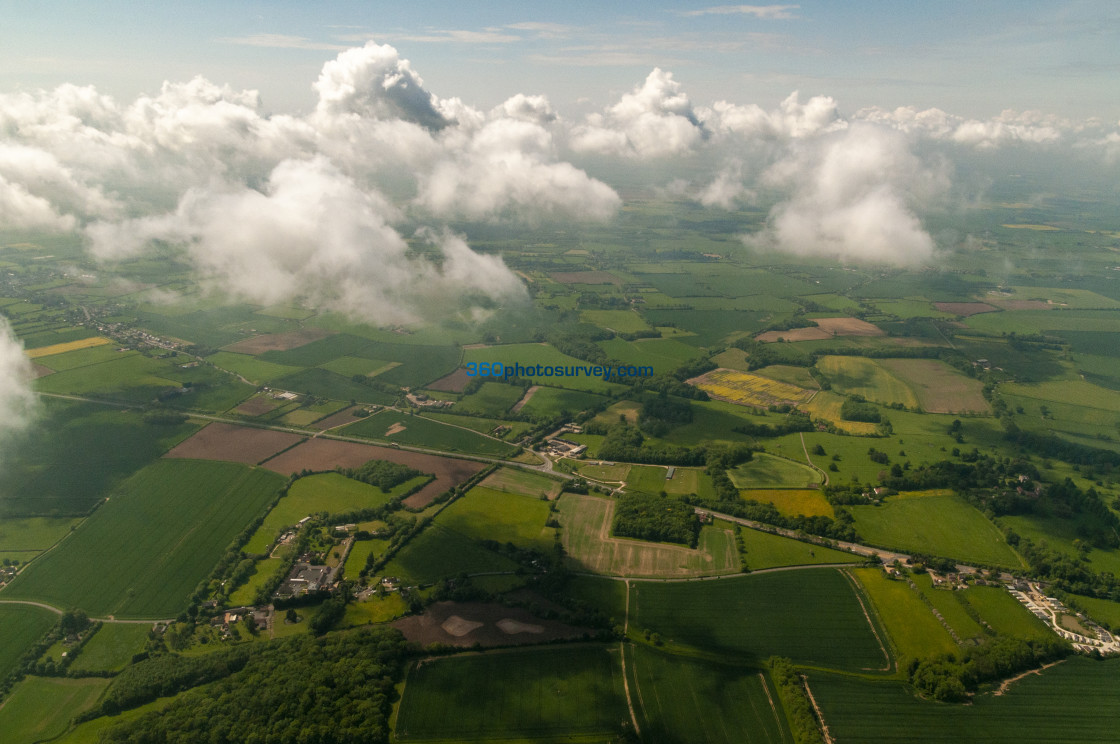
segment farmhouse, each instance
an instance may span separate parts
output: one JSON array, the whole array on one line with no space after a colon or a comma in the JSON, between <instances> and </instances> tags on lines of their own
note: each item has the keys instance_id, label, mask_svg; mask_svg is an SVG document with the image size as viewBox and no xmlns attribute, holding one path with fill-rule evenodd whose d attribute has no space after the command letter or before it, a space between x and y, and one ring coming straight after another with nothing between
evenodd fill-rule
<instances>
[{"instance_id":1,"label":"farmhouse","mask_svg":"<svg viewBox=\"0 0 1120 744\"><path fill-rule=\"evenodd\" d=\"M301 562L294 565L287 578L275 592L274 597L279 598L288 598L318 591L325 589L331 574L330 566L317 565Z\"/></svg>"}]
</instances>

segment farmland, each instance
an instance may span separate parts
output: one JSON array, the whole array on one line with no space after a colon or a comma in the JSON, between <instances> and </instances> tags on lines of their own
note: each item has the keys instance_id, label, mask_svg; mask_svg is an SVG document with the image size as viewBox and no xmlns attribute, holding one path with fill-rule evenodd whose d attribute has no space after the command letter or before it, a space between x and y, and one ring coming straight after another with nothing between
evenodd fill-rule
<instances>
[{"instance_id":1,"label":"farmland","mask_svg":"<svg viewBox=\"0 0 1120 744\"><path fill-rule=\"evenodd\" d=\"M58 615L46 609L29 605L0 603L0 624L4 629L4 641L0 646L0 679L4 679L15 669L22 656L58 622Z\"/></svg>"},{"instance_id":2,"label":"farmland","mask_svg":"<svg viewBox=\"0 0 1120 744\"><path fill-rule=\"evenodd\" d=\"M237 426L215 422L208 425L193 436L169 451L165 457L228 461L255 465L288 448L300 441L301 437L291 433Z\"/></svg>"},{"instance_id":3,"label":"farmland","mask_svg":"<svg viewBox=\"0 0 1120 744\"><path fill-rule=\"evenodd\" d=\"M990 413L990 406L981 393L983 385L980 381L957 372L940 361L917 359L885 359L877 361L882 367L909 386L915 395L919 406L922 410L937 413L962 413L969 412Z\"/></svg>"},{"instance_id":4,"label":"farmland","mask_svg":"<svg viewBox=\"0 0 1120 744\"><path fill-rule=\"evenodd\" d=\"M741 498L772 504L783 514L790 516L802 515L807 516L822 516L833 517L835 512L832 506L818 489L750 489L741 491Z\"/></svg>"},{"instance_id":5,"label":"farmland","mask_svg":"<svg viewBox=\"0 0 1120 744\"><path fill-rule=\"evenodd\" d=\"M600 646L583 646L571 648L500 652L421 662L409 671L397 719L397 737L402 741L442 740L481 741L500 739L528 739L596 735L604 737L615 733L627 715L617 652Z\"/></svg>"},{"instance_id":6,"label":"farmland","mask_svg":"<svg viewBox=\"0 0 1120 744\"><path fill-rule=\"evenodd\" d=\"M860 557L845 552L803 542L786 537L748 528L742 528L741 535L744 544L746 565L749 570L760 570L769 568L790 566L858 562Z\"/></svg>"},{"instance_id":7,"label":"farmland","mask_svg":"<svg viewBox=\"0 0 1120 744\"><path fill-rule=\"evenodd\" d=\"M896 660L901 668L907 659L915 659L938 653L953 653L956 649L956 644L928 607L904 580L889 580L880 568L864 568L851 571L865 594L870 600L896 651Z\"/></svg>"},{"instance_id":8,"label":"farmland","mask_svg":"<svg viewBox=\"0 0 1120 744\"><path fill-rule=\"evenodd\" d=\"M975 586L964 591L962 598L979 613L980 617L998 633L1021 638L1048 638L1052 636L1052 631L1004 589L999 587Z\"/></svg>"},{"instance_id":9,"label":"farmland","mask_svg":"<svg viewBox=\"0 0 1120 744\"><path fill-rule=\"evenodd\" d=\"M478 485L453 503L436 518L436 525L476 540L490 539L504 544L508 542L521 547L532 548L545 552L550 551L555 541L554 529L544 526L549 517L549 505L535 497L509 493Z\"/></svg>"},{"instance_id":10,"label":"farmland","mask_svg":"<svg viewBox=\"0 0 1120 744\"><path fill-rule=\"evenodd\" d=\"M727 473L736 487L743 489L788 488L803 488L819 484L822 478L818 471L796 462L764 453L758 453L749 461L737 466Z\"/></svg>"},{"instance_id":11,"label":"farmland","mask_svg":"<svg viewBox=\"0 0 1120 744\"><path fill-rule=\"evenodd\" d=\"M123 617L170 617L182 610L191 591L208 573L236 534L272 499L283 480L273 474L233 464L165 460L148 467L126 482L111 499L59 546L28 567L5 591L6 598L34 599L63 607L80 607L95 617L113 614Z\"/></svg>"},{"instance_id":12,"label":"farmland","mask_svg":"<svg viewBox=\"0 0 1120 744\"><path fill-rule=\"evenodd\" d=\"M812 397L812 391L755 374L726 369L718 369L689 381L716 399L744 405L750 405L764 408L773 405L803 403Z\"/></svg>"},{"instance_id":13,"label":"farmland","mask_svg":"<svg viewBox=\"0 0 1120 744\"><path fill-rule=\"evenodd\" d=\"M346 435L436 448L451 452L500 456L511 454L515 448L509 444L463 428L392 410L385 410L343 428L340 432Z\"/></svg>"},{"instance_id":14,"label":"farmland","mask_svg":"<svg viewBox=\"0 0 1120 744\"><path fill-rule=\"evenodd\" d=\"M842 421L841 408L845 399L834 393L821 391L810 401L800 407L812 415L813 421L822 420L833 424L843 431L855 435L871 435L877 431L877 424L866 422Z\"/></svg>"},{"instance_id":15,"label":"farmland","mask_svg":"<svg viewBox=\"0 0 1120 744\"><path fill-rule=\"evenodd\" d=\"M712 651L728 659L759 661L775 653L803 663L816 663L844 669L881 669L886 662L880 644L850 584L837 569L805 569L705 582L671 583L636 583L631 585L631 628L646 628L658 632L667 643L680 643Z\"/></svg>"},{"instance_id":16,"label":"farmland","mask_svg":"<svg viewBox=\"0 0 1120 744\"><path fill-rule=\"evenodd\" d=\"M77 659L73 662L72 667L75 671L96 672L114 672L122 670L131 660L133 656L142 652L149 639L151 628L145 624L103 624L83 647Z\"/></svg>"},{"instance_id":17,"label":"farmland","mask_svg":"<svg viewBox=\"0 0 1120 744\"><path fill-rule=\"evenodd\" d=\"M889 371L876 360L859 357L841 356L825 356L818 361L817 369L831 381L833 390L842 394L858 394L869 400L885 404L898 403L911 409L919 406L918 397L905 383Z\"/></svg>"},{"instance_id":18,"label":"farmland","mask_svg":"<svg viewBox=\"0 0 1120 744\"><path fill-rule=\"evenodd\" d=\"M476 542L458 532L433 524L427 528L396 553L384 569L384 575L402 577L407 581L420 584L428 584L463 573L513 572L518 566L513 561L483 547Z\"/></svg>"},{"instance_id":19,"label":"farmland","mask_svg":"<svg viewBox=\"0 0 1120 744\"><path fill-rule=\"evenodd\" d=\"M106 679L60 679L37 677L28 677L14 690L6 705L0 708L0 731L5 732L5 744L29 744L54 738L68 729L74 716L92 707L110 682Z\"/></svg>"}]
</instances>

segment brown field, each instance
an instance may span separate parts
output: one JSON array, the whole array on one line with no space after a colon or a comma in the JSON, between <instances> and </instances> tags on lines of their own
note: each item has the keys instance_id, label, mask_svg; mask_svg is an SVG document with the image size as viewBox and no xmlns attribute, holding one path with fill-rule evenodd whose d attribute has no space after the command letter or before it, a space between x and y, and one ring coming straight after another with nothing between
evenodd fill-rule
<instances>
[{"instance_id":1,"label":"brown field","mask_svg":"<svg viewBox=\"0 0 1120 744\"><path fill-rule=\"evenodd\" d=\"M55 371L45 366L33 362L33 370L35 378L43 377L54 373Z\"/></svg>"},{"instance_id":2,"label":"brown field","mask_svg":"<svg viewBox=\"0 0 1120 744\"><path fill-rule=\"evenodd\" d=\"M285 351L299 347L328 336L335 332L314 328L308 328L277 334L266 334L253 337L225 346L223 350L233 352L255 355L270 351Z\"/></svg>"},{"instance_id":3,"label":"brown field","mask_svg":"<svg viewBox=\"0 0 1120 744\"><path fill-rule=\"evenodd\" d=\"M832 518L835 514L832 506L825 498L821 491L816 489L747 489L740 492L743 498L761 502L773 504L782 515L791 516L803 515L808 516L826 516Z\"/></svg>"},{"instance_id":4,"label":"brown field","mask_svg":"<svg viewBox=\"0 0 1120 744\"><path fill-rule=\"evenodd\" d=\"M256 465L303 438L296 434L213 422L169 451L164 457L229 461Z\"/></svg>"},{"instance_id":5,"label":"brown field","mask_svg":"<svg viewBox=\"0 0 1120 744\"><path fill-rule=\"evenodd\" d=\"M999 308L982 302L933 302L934 306L940 311L963 317L968 317L977 314L999 311Z\"/></svg>"},{"instance_id":6,"label":"brown field","mask_svg":"<svg viewBox=\"0 0 1120 744\"><path fill-rule=\"evenodd\" d=\"M427 389L444 392L461 393L472 379L468 374L466 368L458 368L453 372L427 385Z\"/></svg>"},{"instance_id":7,"label":"brown field","mask_svg":"<svg viewBox=\"0 0 1120 744\"><path fill-rule=\"evenodd\" d=\"M357 406L344 408L344 409L319 420L311 424L310 427L321 431L355 422L359 419L351 413Z\"/></svg>"},{"instance_id":8,"label":"brown field","mask_svg":"<svg viewBox=\"0 0 1120 744\"><path fill-rule=\"evenodd\" d=\"M423 472L435 475L435 479L419 491L403 501L404 505L411 508L424 508L443 492L464 481L484 467L481 463L401 450L392 448L326 439L313 438L291 449L264 463L264 467L284 475L299 472L304 469L319 471L333 470L338 467L350 468L357 467L374 458L407 465Z\"/></svg>"},{"instance_id":9,"label":"brown field","mask_svg":"<svg viewBox=\"0 0 1120 744\"><path fill-rule=\"evenodd\" d=\"M269 412L281 405L278 401L263 396L251 398L233 409L234 412L250 416L258 416Z\"/></svg>"},{"instance_id":10,"label":"brown field","mask_svg":"<svg viewBox=\"0 0 1120 744\"><path fill-rule=\"evenodd\" d=\"M981 393L983 385L980 381L966 376L938 360L912 359L879 359L880 365L896 376L911 388L923 410L933 413L991 412L990 406Z\"/></svg>"},{"instance_id":11,"label":"brown field","mask_svg":"<svg viewBox=\"0 0 1120 744\"><path fill-rule=\"evenodd\" d=\"M756 341L771 343L783 340L790 342L817 340L823 340L833 338L832 334L819 327L814 326L781 331L770 331L759 334L755 338Z\"/></svg>"},{"instance_id":12,"label":"brown field","mask_svg":"<svg viewBox=\"0 0 1120 744\"><path fill-rule=\"evenodd\" d=\"M112 343L110 339L102 337L92 337L64 343L63 343L27 350L26 353L29 358L34 359L72 351L106 345Z\"/></svg>"},{"instance_id":13,"label":"brown field","mask_svg":"<svg viewBox=\"0 0 1120 744\"><path fill-rule=\"evenodd\" d=\"M557 282L567 284L612 284L621 285L622 281L617 277L609 272L601 271L580 271L576 272L554 272L550 273L550 277Z\"/></svg>"},{"instance_id":14,"label":"brown field","mask_svg":"<svg viewBox=\"0 0 1120 744\"><path fill-rule=\"evenodd\" d=\"M772 331L756 335L756 340L764 342L774 342L784 339L789 342L827 339L839 336L855 336L872 337L885 335L884 331L872 324L856 318L846 317L835 317L813 319L814 326L783 331Z\"/></svg>"},{"instance_id":15,"label":"brown field","mask_svg":"<svg viewBox=\"0 0 1120 744\"><path fill-rule=\"evenodd\" d=\"M780 404L800 404L811 398L814 392L800 387L755 374L722 368L718 368L686 382L705 391L713 398L739 404L763 407Z\"/></svg>"},{"instance_id":16,"label":"brown field","mask_svg":"<svg viewBox=\"0 0 1120 744\"><path fill-rule=\"evenodd\" d=\"M391 624L401 631L407 640L425 645L436 643L452 646L467 647L477 644L484 646L500 646L539 643L569 638L579 638L593 631L537 617L525 609L486 603L437 602L431 605L423 614L401 618Z\"/></svg>"}]
</instances>

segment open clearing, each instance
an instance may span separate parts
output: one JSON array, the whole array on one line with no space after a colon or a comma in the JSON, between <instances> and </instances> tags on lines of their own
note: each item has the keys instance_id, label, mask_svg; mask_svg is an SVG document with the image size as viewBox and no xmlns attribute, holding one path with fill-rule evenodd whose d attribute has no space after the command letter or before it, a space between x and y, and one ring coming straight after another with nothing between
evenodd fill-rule
<instances>
[{"instance_id":1,"label":"open clearing","mask_svg":"<svg viewBox=\"0 0 1120 744\"><path fill-rule=\"evenodd\" d=\"M268 461L264 467L286 476L303 470L322 471L332 470L338 467L355 468L373 459L385 460L406 465L422 472L435 474L435 480L405 500L404 504L411 508L424 508L442 493L472 476L485 466L481 463L370 445L317 438L306 441Z\"/></svg>"},{"instance_id":2,"label":"open clearing","mask_svg":"<svg viewBox=\"0 0 1120 744\"><path fill-rule=\"evenodd\" d=\"M709 581L661 583L655 582L633 582L630 589L631 633L640 628L658 632L667 643L681 643L731 658L759 662L771 655L786 656L799 663L818 664L847 669L878 669L887 664L881 646L848 579L837 569L822 568L784 571Z\"/></svg>"},{"instance_id":3,"label":"open clearing","mask_svg":"<svg viewBox=\"0 0 1120 744\"><path fill-rule=\"evenodd\" d=\"M850 507L857 531L864 543L885 548L918 552L984 565L995 565L1016 568L1021 565L1017 556L1006 542L1002 533L983 514L960 497L945 491L923 491L891 495L882 506L863 505Z\"/></svg>"},{"instance_id":4,"label":"open clearing","mask_svg":"<svg viewBox=\"0 0 1120 744\"><path fill-rule=\"evenodd\" d=\"M1045 639L1053 637L1053 631L1002 587L974 586L965 590L961 595L979 614L983 620L999 633L1026 639Z\"/></svg>"},{"instance_id":5,"label":"open clearing","mask_svg":"<svg viewBox=\"0 0 1120 744\"><path fill-rule=\"evenodd\" d=\"M812 396L814 391L809 390L755 374L723 368L719 368L687 381L708 393L711 397L743 405L751 405L765 408L771 405L806 403Z\"/></svg>"},{"instance_id":6,"label":"open clearing","mask_svg":"<svg viewBox=\"0 0 1120 744\"><path fill-rule=\"evenodd\" d=\"M740 744L745 741L753 743L780 744L792 741L781 703L770 680L754 670L668 655L643 645L635 645L632 650L627 649L629 672L642 732L651 741L685 744Z\"/></svg>"},{"instance_id":7,"label":"open clearing","mask_svg":"<svg viewBox=\"0 0 1120 744\"><path fill-rule=\"evenodd\" d=\"M539 739L557 741L574 736L601 735L596 741L609 739L620 730L621 723L628 717L617 650L596 645L493 653L423 660L409 670L397 719L396 737L400 740L482 741Z\"/></svg>"},{"instance_id":8,"label":"open clearing","mask_svg":"<svg viewBox=\"0 0 1120 744\"><path fill-rule=\"evenodd\" d=\"M991 413L991 407L982 394L983 384L980 380L968 377L939 360L915 359L881 359L878 363L909 386L915 395L922 410L934 413Z\"/></svg>"},{"instance_id":9,"label":"open clearing","mask_svg":"<svg viewBox=\"0 0 1120 744\"><path fill-rule=\"evenodd\" d=\"M270 351L284 351L291 350L334 334L333 332L317 328L306 328L282 333L258 335L223 347L223 351L254 355L260 354Z\"/></svg>"},{"instance_id":10,"label":"open clearing","mask_svg":"<svg viewBox=\"0 0 1120 744\"><path fill-rule=\"evenodd\" d=\"M224 463L164 459L144 469L128 480L117 492L58 547L37 559L4 590L5 598L39 600L60 607L77 607L98 618L112 614L124 617L170 618L185 608L189 594L213 567L236 535L263 510L282 484L284 479L265 470Z\"/></svg>"},{"instance_id":11,"label":"open clearing","mask_svg":"<svg viewBox=\"0 0 1120 744\"><path fill-rule=\"evenodd\" d=\"M92 707L111 681L107 679L65 679L37 677L28 677L16 687L0 709L0 726L5 744L31 744L55 738L67 730L73 717Z\"/></svg>"},{"instance_id":12,"label":"open clearing","mask_svg":"<svg viewBox=\"0 0 1120 744\"><path fill-rule=\"evenodd\" d=\"M168 452L164 457L224 461L255 465L300 441L301 437L291 433L213 422Z\"/></svg>"},{"instance_id":13,"label":"open clearing","mask_svg":"<svg viewBox=\"0 0 1120 744\"><path fill-rule=\"evenodd\" d=\"M563 545L577 570L617 576L636 577L680 577L734 573L739 570L739 560L731 531L706 525L702 530L698 547L694 550L681 546L610 537L610 527L615 505L614 500L574 494L564 494L559 501Z\"/></svg>"}]
</instances>

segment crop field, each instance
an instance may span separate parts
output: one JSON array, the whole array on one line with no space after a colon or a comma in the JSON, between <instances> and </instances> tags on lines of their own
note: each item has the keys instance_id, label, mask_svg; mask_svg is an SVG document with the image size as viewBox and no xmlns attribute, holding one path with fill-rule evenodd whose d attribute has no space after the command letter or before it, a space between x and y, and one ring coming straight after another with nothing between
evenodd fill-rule
<instances>
[{"instance_id":1,"label":"crop field","mask_svg":"<svg viewBox=\"0 0 1120 744\"><path fill-rule=\"evenodd\" d=\"M151 628L145 624L116 624L106 623L101 626L94 635L83 647L71 666L75 671L90 672L114 672L122 670L130 661L134 655L144 650Z\"/></svg>"},{"instance_id":2,"label":"crop field","mask_svg":"<svg viewBox=\"0 0 1120 744\"><path fill-rule=\"evenodd\" d=\"M778 535L743 527L741 531L741 535L746 552L745 560L749 570L759 570L777 567L824 564L858 563L862 558L852 554Z\"/></svg>"},{"instance_id":3,"label":"crop field","mask_svg":"<svg viewBox=\"0 0 1120 744\"><path fill-rule=\"evenodd\" d=\"M742 490L740 495L744 499L773 504L783 514L789 516L821 516L834 517L835 511L819 489L776 489L766 488Z\"/></svg>"},{"instance_id":4,"label":"crop field","mask_svg":"<svg viewBox=\"0 0 1120 744\"><path fill-rule=\"evenodd\" d=\"M641 339L632 342L616 337L607 341L603 341L598 344L607 354L609 358L628 365L653 367L655 373L669 372L678 368L688 361L698 356L699 352L695 347L674 338Z\"/></svg>"},{"instance_id":5,"label":"crop field","mask_svg":"<svg viewBox=\"0 0 1120 744\"><path fill-rule=\"evenodd\" d=\"M588 323L620 333L632 333L651 330L651 328L645 321L640 314L632 310L585 310L580 315L581 319Z\"/></svg>"},{"instance_id":6,"label":"crop field","mask_svg":"<svg viewBox=\"0 0 1120 744\"><path fill-rule=\"evenodd\" d=\"M629 671L642 734L652 741L686 744L739 744L745 741L753 743L780 744L793 741L781 704L771 682L762 673L714 663L666 655L643 645L637 645L626 651L631 667Z\"/></svg>"},{"instance_id":7,"label":"crop field","mask_svg":"<svg viewBox=\"0 0 1120 744\"><path fill-rule=\"evenodd\" d=\"M506 413L511 407L521 399L524 391L519 387L496 382L485 382L478 391L462 398L455 406L455 410L484 416L499 417Z\"/></svg>"},{"instance_id":8,"label":"crop field","mask_svg":"<svg viewBox=\"0 0 1120 744\"><path fill-rule=\"evenodd\" d=\"M962 413L969 412L990 413L991 407L981 394L983 383L979 380L968 377L939 360L919 359L885 359L877 361L881 366L908 385L916 396L922 410L935 413Z\"/></svg>"},{"instance_id":9,"label":"crop field","mask_svg":"<svg viewBox=\"0 0 1120 744\"><path fill-rule=\"evenodd\" d=\"M47 549L64 537L81 521L73 518L28 517L4 519L0 522L0 551L9 552L27 552L29 558L38 552Z\"/></svg>"},{"instance_id":10,"label":"crop field","mask_svg":"<svg viewBox=\"0 0 1120 744\"><path fill-rule=\"evenodd\" d=\"M614 483L626 481L629 473L633 466L626 463L613 463L609 464L578 464L576 471L577 473L588 478Z\"/></svg>"},{"instance_id":11,"label":"crop field","mask_svg":"<svg viewBox=\"0 0 1120 744\"><path fill-rule=\"evenodd\" d=\"M880 669L887 663L881 645L849 581L838 570L809 568L703 582L659 583L632 583L630 592L631 632L638 628L659 632L665 641L690 645L729 657L759 662L772 655L787 656L796 662L848 669Z\"/></svg>"},{"instance_id":12,"label":"crop field","mask_svg":"<svg viewBox=\"0 0 1120 744\"><path fill-rule=\"evenodd\" d=\"M811 401L799 407L808 412L814 420L823 420L834 424L837 428L854 435L870 435L875 433L878 428L877 424L865 422L855 422L842 420L841 412L844 398L834 393L826 391L821 391L814 396Z\"/></svg>"},{"instance_id":13,"label":"crop field","mask_svg":"<svg viewBox=\"0 0 1120 744\"><path fill-rule=\"evenodd\" d=\"M520 547L533 548L548 553L555 543L555 529L544 525L549 517L549 505L538 498L476 486L441 512L436 519L435 524L475 540L493 540L503 544L509 542Z\"/></svg>"},{"instance_id":14,"label":"crop field","mask_svg":"<svg viewBox=\"0 0 1120 744\"><path fill-rule=\"evenodd\" d=\"M917 396L904 382L893 375L874 360L861 357L843 356L825 356L818 361L817 367L830 381L834 390L841 394L858 394L869 400L885 404L900 403L907 407L916 407L920 404Z\"/></svg>"},{"instance_id":15,"label":"crop field","mask_svg":"<svg viewBox=\"0 0 1120 744\"><path fill-rule=\"evenodd\" d=\"M672 479L666 479L668 468L660 466L632 465L625 478L628 489L638 490L658 495L661 491L674 495L701 494L706 490L711 492L710 477L705 474L702 469L695 468L675 467Z\"/></svg>"},{"instance_id":16,"label":"crop field","mask_svg":"<svg viewBox=\"0 0 1120 744\"><path fill-rule=\"evenodd\" d=\"M525 495L538 498L542 496L553 498L559 495L563 484L561 480L533 471L510 467L501 467L485 479L480 485L492 489Z\"/></svg>"},{"instance_id":17,"label":"crop field","mask_svg":"<svg viewBox=\"0 0 1120 744\"><path fill-rule=\"evenodd\" d=\"M0 604L0 625L3 629L3 643L0 643L0 679L4 679L15 669L21 657L25 653L58 622L58 615L48 610L30 605L14 604ZM5 591L0 597L10 599Z\"/></svg>"},{"instance_id":18,"label":"crop field","mask_svg":"<svg viewBox=\"0 0 1120 744\"><path fill-rule=\"evenodd\" d=\"M4 732L4 744L30 744L55 738L67 730L74 716L92 707L111 681L107 679L77 679L28 677L16 687L0 709L0 731Z\"/></svg>"},{"instance_id":19,"label":"crop field","mask_svg":"<svg viewBox=\"0 0 1120 744\"><path fill-rule=\"evenodd\" d=\"M596 406L604 400L601 396L590 393L554 387L540 386L522 406L521 412L528 415L544 418L552 418L565 411L573 414Z\"/></svg>"},{"instance_id":20,"label":"crop field","mask_svg":"<svg viewBox=\"0 0 1120 744\"><path fill-rule=\"evenodd\" d=\"M813 396L812 391L755 374L720 368L688 381L718 400L724 400L742 405L751 405L765 408L772 405L805 403Z\"/></svg>"},{"instance_id":21,"label":"crop field","mask_svg":"<svg viewBox=\"0 0 1120 744\"><path fill-rule=\"evenodd\" d=\"M940 491L902 493L891 497L881 506L854 506L849 508L855 520L855 528L865 543L886 548L914 551L981 564L1017 567L1021 565L1017 556L1006 542L1002 533L982 513L958 496Z\"/></svg>"},{"instance_id":22,"label":"crop field","mask_svg":"<svg viewBox=\"0 0 1120 744\"><path fill-rule=\"evenodd\" d=\"M220 368L231 371L244 377L256 384L266 383L284 376L297 372L300 368L267 362L253 356L225 351L221 351L207 357L207 361Z\"/></svg>"},{"instance_id":23,"label":"crop field","mask_svg":"<svg viewBox=\"0 0 1120 744\"><path fill-rule=\"evenodd\" d=\"M810 390L817 390L819 386L806 367L801 367L786 365L771 365L754 371L755 374L781 382Z\"/></svg>"},{"instance_id":24,"label":"crop field","mask_svg":"<svg viewBox=\"0 0 1120 744\"><path fill-rule=\"evenodd\" d=\"M453 577L461 573L513 572L518 567L515 562L483 547L466 536L434 523L415 537L392 558L382 571L384 575L401 577L409 582L424 584L434 583L442 578Z\"/></svg>"},{"instance_id":25,"label":"crop field","mask_svg":"<svg viewBox=\"0 0 1120 744\"><path fill-rule=\"evenodd\" d=\"M1053 631L1002 587L974 586L963 591L962 596L997 633L1027 639L1038 638L1042 639L1053 637Z\"/></svg>"},{"instance_id":26,"label":"crop field","mask_svg":"<svg viewBox=\"0 0 1120 744\"><path fill-rule=\"evenodd\" d=\"M433 420L392 410L385 410L343 428L340 432L347 436L355 436L439 449L444 451L495 456L509 456L515 450L514 446L467 429L444 424Z\"/></svg>"},{"instance_id":27,"label":"crop field","mask_svg":"<svg viewBox=\"0 0 1120 744\"><path fill-rule=\"evenodd\" d=\"M739 570L739 561L733 536L729 530L708 526L702 528L697 549L691 549L681 546L612 537L609 532L615 503L608 499L564 493L559 502L562 541L572 564L580 570L608 575L632 577L682 577L734 573Z\"/></svg>"},{"instance_id":28,"label":"crop field","mask_svg":"<svg viewBox=\"0 0 1120 744\"><path fill-rule=\"evenodd\" d=\"M399 741L479 741L543 739L549 741L596 735L608 738L619 731L621 722L628 718L617 651L601 646L575 646L562 648L510 651L424 660L409 670L398 715L396 734Z\"/></svg>"},{"instance_id":29,"label":"crop field","mask_svg":"<svg viewBox=\"0 0 1120 744\"><path fill-rule=\"evenodd\" d=\"M164 362L136 354L123 354L111 360L59 372L37 380L35 386L40 392L79 395L100 395L132 401L150 401L163 389L180 387L178 382L162 376L168 369Z\"/></svg>"},{"instance_id":30,"label":"crop field","mask_svg":"<svg viewBox=\"0 0 1120 744\"><path fill-rule=\"evenodd\" d=\"M54 371L62 371L110 361L135 354L135 352L127 351L120 351L118 346L100 344L84 348L37 358L35 363Z\"/></svg>"},{"instance_id":31,"label":"crop field","mask_svg":"<svg viewBox=\"0 0 1120 744\"><path fill-rule=\"evenodd\" d=\"M272 334L263 334L239 341L224 347L224 351L254 355L258 355L270 351L284 351L297 348L330 335L329 331L316 328L305 328L301 329Z\"/></svg>"},{"instance_id":32,"label":"crop field","mask_svg":"<svg viewBox=\"0 0 1120 744\"><path fill-rule=\"evenodd\" d=\"M5 589L6 598L34 599L62 607L79 607L95 617L106 616L168 618L182 610L191 591L206 576L234 537L273 498L283 479L271 473L232 464L191 461L162 460L141 471L127 482L62 544L33 563Z\"/></svg>"},{"instance_id":33,"label":"crop field","mask_svg":"<svg viewBox=\"0 0 1120 744\"><path fill-rule=\"evenodd\" d=\"M957 650L956 643L918 595L905 581L888 579L881 568L859 568L850 571L874 606L878 618L886 630L897 653L896 661L901 668L907 659L923 658L941 653L951 653Z\"/></svg>"},{"instance_id":34,"label":"crop field","mask_svg":"<svg viewBox=\"0 0 1120 744\"><path fill-rule=\"evenodd\" d=\"M527 422L507 421L499 419L425 411L422 415L427 418L444 423L467 428L480 433L497 436L508 441L517 441L530 426ZM510 431L500 435L493 433L497 427L507 427ZM353 415L349 420L353 421Z\"/></svg>"},{"instance_id":35,"label":"crop field","mask_svg":"<svg viewBox=\"0 0 1120 744\"><path fill-rule=\"evenodd\" d=\"M369 554L379 558L383 554L390 544L389 540L374 539L370 540L358 540L354 542L347 557L344 569L345 578L356 580L364 567Z\"/></svg>"},{"instance_id":36,"label":"crop field","mask_svg":"<svg viewBox=\"0 0 1120 744\"><path fill-rule=\"evenodd\" d=\"M470 461L370 445L317 438L306 441L269 460L265 467L286 476L306 469L314 471L332 470L338 467L356 468L373 459L378 459L407 465L421 472L434 474L437 478L418 492L405 500L405 505L412 508L423 508L438 496L482 469L482 464Z\"/></svg>"},{"instance_id":37,"label":"crop field","mask_svg":"<svg viewBox=\"0 0 1120 744\"><path fill-rule=\"evenodd\" d=\"M342 401L353 401L386 405L393 402L393 396L366 386L323 368L312 368L301 370L289 375L270 381L273 387L302 394L309 394L316 397Z\"/></svg>"},{"instance_id":38,"label":"crop field","mask_svg":"<svg viewBox=\"0 0 1120 744\"><path fill-rule=\"evenodd\" d=\"M728 475L737 488L745 489L786 488L794 489L815 486L822 482L822 476L815 470L803 464L764 453L755 453L750 461L743 463L728 471Z\"/></svg>"},{"instance_id":39,"label":"crop field","mask_svg":"<svg viewBox=\"0 0 1120 744\"><path fill-rule=\"evenodd\" d=\"M1074 657L1036 675L1028 675L998 696L990 693L976 696L970 705L945 704L919 700L900 683L871 681L822 673L811 673L808 680L835 742L851 742L893 744L901 741L934 744L956 744L963 741L989 742L993 744L1020 744L1027 741L1066 742L1111 741L1120 726L1120 687L1114 683L1120 672L1120 660L1096 661Z\"/></svg>"},{"instance_id":40,"label":"crop field","mask_svg":"<svg viewBox=\"0 0 1120 744\"><path fill-rule=\"evenodd\" d=\"M91 337L63 343L59 343L27 350L26 355L32 359L36 359L63 353L105 345L112 344L112 340L98 336Z\"/></svg>"},{"instance_id":41,"label":"crop field","mask_svg":"<svg viewBox=\"0 0 1120 744\"><path fill-rule=\"evenodd\" d=\"M499 362L505 365L519 364L523 367L540 365L558 367L589 366L589 363L566 355L549 345L541 343L524 343L464 349L464 363L477 362ZM597 377L581 374L577 376L543 376L535 378L522 375L522 379L530 379L535 383L591 392L608 392L618 389L617 385Z\"/></svg>"},{"instance_id":42,"label":"crop field","mask_svg":"<svg viewBox=\"0 0 1120 744\"><path fill-rule=\"evenodd\" d=\"M168 451L166 458L178 458L227 461L255 465L292 446L302 439L298 434L213 422L185 441Z\"/></svg>"}]
</instances>

